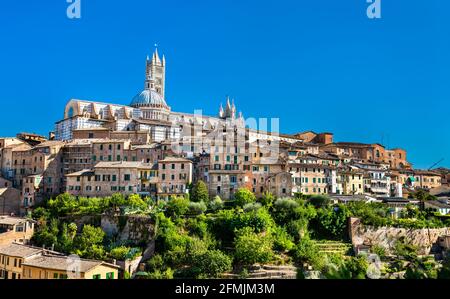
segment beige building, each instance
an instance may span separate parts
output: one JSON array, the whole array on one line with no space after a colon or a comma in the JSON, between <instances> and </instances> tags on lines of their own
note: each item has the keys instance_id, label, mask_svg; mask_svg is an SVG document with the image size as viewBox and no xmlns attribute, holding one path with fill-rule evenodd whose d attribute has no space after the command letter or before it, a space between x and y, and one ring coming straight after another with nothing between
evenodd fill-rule
<instances>
[{"instance_id":1,"label":"beige building","mask_svg":"<svg viewBox=\"0 0 450 299\"><path fill-rule=\"evenodd\" d=\"M74 173L66 175L66 192L74 196L101 197L108 196L119 192L126 195L134 194L151 195L155 193L158 181L157 168L152 164L148 164L140 162L100 162L91 170L84 170Z\"/></svg>"},{"instance_id":2,"label":"beige building","mask_svg":"<svg viewBox=\"0 0 450 299\"><path fill-rule=\"evenodd\" d=\"M34 247L17 244L10 244L2 247L0 244L0 279L23 279L24 262L34 257L41 255L44 249Z\"/></svg>"},{"instance_id":3,"label":"beige building","mask_svg":"<svg viewBox=\"0 0 450 299\"><path fill-rule=\"evenodd\" d=\"M23 267L22 279L118 279L119 266L100 261L73 258L65 256L61 256L45 255L35 256L24 261L22 265Z\"/></svg>"},{"instance_id":4,"label":"beige building","mask_svg":"<svg viewBox=\"0 0 450 299\"><path fill-rule=\"evenodd\" d=\"M119 266L110 264L102 261L88 260L70 256L64 256L59 253L31 246L18 244L10 244L5 246L0 246L0 278L5 279L118 279L119 270Z\"/></svg>"},{"instance_id":5,"label":"beige building","mask_svg":"<svg viewBox=\"0 0 450 299\"><path fill-rule=\"evenodd\" d=\"M1 246L13 243L28 244L32 237L34 233L35 224L32 220L24 218L13 217L7 216L0 216L0 246Z\"/></svg>"},{"instance_id":6,"label":"beige building","mask_svg":"<svg viewBox=\"0 0 450 299\"><path fill-rule=\"evenodd\" d=\"M192 183L193 177L193 162L187 159L175 157L168 157L163 160L158 160L158 177L159 181L158 186L158 197L167 199L171 196L176 195L182 195L188 193L188 185Z\"/></svg>"},{"instance_id":7,"label":"beige building","mask_svg":"<svg viewBox=\"0 0 450 299\"><path fill-rule=\"evenodd\" d=\"M352 168L338 168L337 173L337 189L336 193L342 195L353 195L364 194L364 172L360 170Z\"/></svg>"},{"instance_id":8,"label":"beige building","mask_svg":"<svg viewBox=\"0 0 450 299\"><path fill-rule=\"evenodd\" d=\"M413 185L416 188L431 189L436 188L441 186L441 182L442 178L440 173L432 171L420 170L414 170L414 175L415 181Z\"/></svg>"}]
</instances>

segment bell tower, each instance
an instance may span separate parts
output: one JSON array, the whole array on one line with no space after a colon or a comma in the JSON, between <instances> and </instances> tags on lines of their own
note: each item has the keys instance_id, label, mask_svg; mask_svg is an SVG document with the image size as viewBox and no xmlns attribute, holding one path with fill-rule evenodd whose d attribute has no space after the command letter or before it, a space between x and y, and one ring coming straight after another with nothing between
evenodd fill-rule
<instances>
[{"instance_id":1,"label":"bell tower","mask_svg":"<svg viewBox=\"0 0 450 299\"><path fill-rule=\"evenodd\" d=\"M160 59L157 48L156 48L151 60L147 55L146 68L146 78L152 78L154 82L154 90L160 94L165 99L165 67L166 63L164 55L163 55L162 59Z\"/></svg>"}]
</instances>

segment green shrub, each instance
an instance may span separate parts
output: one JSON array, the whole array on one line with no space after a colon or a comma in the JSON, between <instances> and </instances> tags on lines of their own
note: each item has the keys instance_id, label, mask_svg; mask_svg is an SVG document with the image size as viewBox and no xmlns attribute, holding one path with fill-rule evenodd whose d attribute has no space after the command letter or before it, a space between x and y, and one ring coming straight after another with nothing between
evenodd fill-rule
<instances>
[{"instance_id":1,"label":"green shrub","mask_svg":"<svg viewBox=\"0 0 450 299\"><path fill-rule=\"evenodd\" d=\"M236 260L242 264L247 265L251 265L257 263L266 263L272 260L273 256L272 248L273 244L270 236L255 233L251 228L247 227L242 229L238 231L235 240L235 254Z\"/></svg>"},{"instance_id":2,"label":"green shrub","mask_svg":"<svg viewBox=\"0 0 450 299\"><path fill-rule=\"evenodd\" d=\"M242 207L246 205L246 204L253 203L256 201L256 198L254 194L249 190L245 188L239 188L234 195L236 205Z\"/></svg>"}]
</instances>

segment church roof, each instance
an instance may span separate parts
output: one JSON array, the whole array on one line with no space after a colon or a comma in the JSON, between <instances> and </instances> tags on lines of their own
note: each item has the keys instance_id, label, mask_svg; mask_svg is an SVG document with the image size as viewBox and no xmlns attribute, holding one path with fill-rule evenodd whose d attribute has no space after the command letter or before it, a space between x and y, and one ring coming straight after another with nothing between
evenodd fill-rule
<instances>
[{"instance_id":1,"label":"church roof","mask_svg":"<svg viewBox=\"0 0 450 299\"><path fill-rule=\"evenodd\" d=\"M132 101L130 105L130 106L134 107L147 106L161 106L165 108L169 108L168 107L162 95L159 94L159 93L152 89L144 89L144 90L135 96Z\"/></svg>"}]
</instances>

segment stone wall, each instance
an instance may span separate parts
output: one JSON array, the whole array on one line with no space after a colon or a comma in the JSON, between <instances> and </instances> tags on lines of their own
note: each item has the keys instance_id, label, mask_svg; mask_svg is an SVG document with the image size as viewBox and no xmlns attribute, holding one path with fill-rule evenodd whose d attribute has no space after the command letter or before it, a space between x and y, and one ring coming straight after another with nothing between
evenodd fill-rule
<instances>
[{"instance_id":1,"label":"stone wall","mask_svg":"<svg viewBox=\"0 0 450 299\"><path fill-rule=\"evenodd\" d=\"M108 237L117 237L117 241L130 241L136 243L141 243L150 244L154 239L156 232L155 220L147 216L133 215L122 216L112 215L98 215L94 216L69 216L62 219L66 222L74 222L81 232L83 225L92 225L97 227L101 227Z\"/></svg>"},{"instance_id":2,"label":"stone wall","mask_svg":"<svg viewBox=\"0 0 450 299\"><path fill-rule=\"evenodd\" d=\"M424 229L412 229L388 227L375 227L363 225L359 218L350 218L349 223L349 230L350 238L354 247L361 245L365 245L372 246L377 245L385 248L388 254L393 252L396 241L403 239L405 243L419 247L419 254L424 255L429 254L433 246L436 246L439 237L450 234L450 228Z\"/></svg>"}]
</instances>

